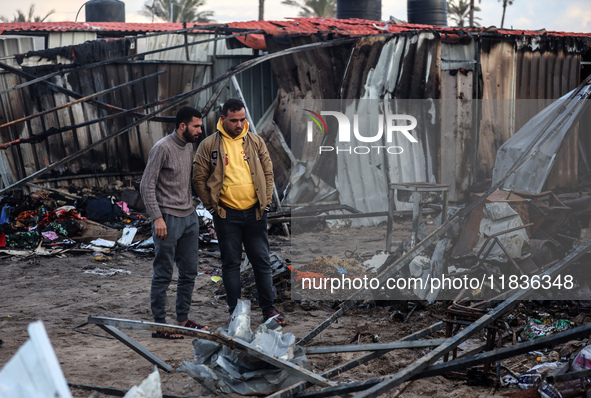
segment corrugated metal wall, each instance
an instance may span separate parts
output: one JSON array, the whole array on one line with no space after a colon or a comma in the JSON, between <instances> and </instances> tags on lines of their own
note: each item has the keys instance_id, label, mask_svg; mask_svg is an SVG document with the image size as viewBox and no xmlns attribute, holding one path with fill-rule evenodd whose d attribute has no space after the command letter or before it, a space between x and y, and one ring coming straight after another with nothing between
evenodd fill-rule
<instances>
[{"instance_id":1,"label":"corrugated metal wall","mask_svg":"<svg viewBox=\"0 0 591 398\"><path fill-rule=\"evenodd\" d=\"M390 183L415 182L437 182L435 177L439 168L439 111L437 102L432 99L439 97L440 55L440 36L427 32L416 35L408 36L399 36L392 38L383 46L380 57L364 83L365 89L360 98L382 102L376 109L351 109L349 115L351 120L354 113L366 115L381 108L384 114L406 114L415 116L420 124L414 131L414 136L419 142L411 145L397 133L391 143L387 143L385 135L376 145L404 147L404 152L399 155L390 155L386 151L370 156L337 156L337 181L341 202L365 212L385 211L388 206L388 188ZM384 218L376 218L372 220L362 220L363 225L378 224ZM410 205L396 201L397 209L407 209ZM355 75L346 75L350 78L356 79ZM361 223L355 220L353 225Z\"/></svg>"},{"instance_id":2,"label":"corrugated metal wall","mask_svg":"<svg viewBox=\"0 0 591 398\"><path fill-rule=\"evenodd\" d=\"M229 49L226 44L226 40L214 41L157 53L146 56L146 60L201 62L209 66L205 71L204 82L209 81L239 64L255 57L252 49L248 48ZM237 79L252 117L256 125L276 97L277 85L269 63L262 63L237 75ZM138 39L138 51L149 51L220 37L210 34L167 34L146 38ZM213 132L217 123L217 111L227 98L237 97L237 92L230 83L222 92L212 110L206 123L207 132ZM195 104L199 108L204 107L213 93L214 88L209 88L196 96Z\"/></svg>"},{"instance_id":3,"label":"corrugated metal wall","mask_svg":"<svg viewBox=\"0 0 591 398\"><path fill-rule=\"evenodd\" d=\"M483 88L481 118L478 140L478 157L476 179L483 180L492 176L492 169L498 148L532 117L548 104L548 99L556 99L578 86L580 82L580 68L581 54L585 49L582 43L567 37L533 37L517 36L509 38L491 37L481 38L481 61ZM562 187L575 187L578 183L578 137L575 133L566 139L559 153L551 174L547 182L547 189L554 189ZM518 100L528 99L529 104Z\"/></svg>"},{"instance_id":4,"label":"corrugated metal wall","mask_svg":"<svg viewBox=\"0 0 591 398\"><path fill-rule=\"evenodd\" d=\"M236 65L254 57L251 49L228 50L222 40L215 44L211 42L188 47L189 62L185 48L148 55L146 60L104 65L67 74L66 80L56 76L49 81L85 96L160 71L167 71L164 75L123 88L99 97L98 101L125 109L129 109L186 92L202 85ZM175 128L158 122L148 122L135 127L131 131L95 148L81 157L46 174L43 180L56 181L58 185L67 185L70 179L79 185L106 185L115 178L136 177L142 174L149 151L155 142ZM136 118L128 115L50 137L40 143L15 146L2 152L0 163L5 169L2 175L3 187L47 166L132 123ZM0 124L40 112L74 100L66 95L50 90L42 83L0 95ZM109 113L89 103L84 103L0 130L0 139L4 143L56 128L72 125L105 116ZM268 63L263 63L242 73L237 76L255 123L274 101L277 87ZM163 35L139 40L144 51L202 40L213 35ZM212 89L204 91L162 115L173 117L179 106L188 105L201 109L210 98ZM17 85L25 81L9 73L0 73L0 90ZM70 35L63 32L54 36L53 42L71 44L85 36L78 31ZM236 96L236 91L231 87L225 89L218 101L221 105L225 99ZM217 115L212 112L209 125L215 126ZM39 64L25 58L29 66ZM213 57L214 49L221 56ZM156 109L147 109L146 114ZM230 56L233 52L240 56Z\"/></svg>"},{"instance_id":5,"label":"corrugated metal wall","mask_svg":"<svg viewBox=\"0 0 591 398\"><path fill-rule=\"evenodd\" d=\"M161 70L167 70L165 74L153 79L120 89L97 98L101 102L128 109L181 93L203 84L205 66L185 63L156 63L144 62L133 64L112 64L68 74L67 81L62 81L60 76L50 80L85 96ZM79 185L107 184L110 177L119 178L141 175L150 149L156 141L172 130L174 126L166 126L158 122L148 122L135 127L130 131L97 147L80 157L53 170L45 176L51 179L77 175L90 175L89 179L76 180ZM20 179L49 165L128 125L135 119L125 116L49 137L40 143L15 146L5 151L13 179ZM88 103L83 103L1 130L0 136L3 143L26 137L54 128L77 124L108 115L106 111ZM0 109L2 120L15 120L73 100L65 95L49 90L41 84L37 84L0 96ZM2 74L0 84L0 90L21 83L21 79L9 74ZM192 100L179 106L194 105ZM165 115L174 115L174 108ZM146 113L154 110L149 108Z\"/></svg>"},{"instance_id":6,"label":"corrugated metal wall","mask_svg":"<svg viewBox=\"0 0 591 398\"><path fill-rule=\"evenodd\" d=\"M36 44L40 41L31 36L2 35L0 35L0 61L14 67L18 66L17 62L13 59L13 54L20 54L39 49Z\"/></svg>"},{"instance_id":7,"label":"corrugated metal wall","mask_svg":"<svg viewBox=\"0 0 591 398\"><path fill-rule=\"evenodd\" d=\"M272 65L280 87L275 118L297 158L308 164L313 163L312 171L332 185L331 175L323 175L321 170L332 170L338 162L333 154L318 158L317 146L334 143L334 137L314 137L315 141L306 146L303 142L290 140L290 128L296 128L289 121L303 117L292 105L293 99L307 99L311 104L315 99L350 98L443 99L433 104L442 128L421 137L422 153L414 159L410 168L407 163L390 165L388 179L376 178L360 173L363 165L340 167L337 178L346 183L339 185L344 194L340 200L364 211L385 211L385 200L379 205L367 205L367 197L356 202L355 185L362 186L363 193L372 192L384 198L388 182L427 181L450 185L450 201L463 200L471 185L491 177L497 149L544 105L546 99L555 99L579 85L581 54L587 50L585 40L571 37L486 35L448 39L440 45L439 36L426 32L419 32L388 39L377 36L361 38L352 49L346 46L309 51L297 56L289 56L273 61ZM548 181L548 188L577 185L579 164L578 137L572 136L566 140L558 156L554 171ZM314 36L291 38L292 46L318 41ZM268 48L272 51L285 48L267 37ZM529 107L514 102L524 98L531 100Z\"/></svg>"}]
</instances>

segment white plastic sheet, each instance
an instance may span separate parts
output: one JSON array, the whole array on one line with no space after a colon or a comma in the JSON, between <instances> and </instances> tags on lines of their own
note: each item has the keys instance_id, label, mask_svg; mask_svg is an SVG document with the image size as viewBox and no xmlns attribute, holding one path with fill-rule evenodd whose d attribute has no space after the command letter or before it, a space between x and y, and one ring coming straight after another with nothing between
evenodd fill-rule
<instances>
[{"instance_id":1,"label":"white plastic sheet","mask_svg":"<svg viewBox=\"0 0 591 398\"><path fill-rule=\"evenodd\" d=\"M30 338L6 364L0 372L0 398L68 398L72 396L43 324L40 320L29 325L28 330Z\"/></svg>"}]
</instances>

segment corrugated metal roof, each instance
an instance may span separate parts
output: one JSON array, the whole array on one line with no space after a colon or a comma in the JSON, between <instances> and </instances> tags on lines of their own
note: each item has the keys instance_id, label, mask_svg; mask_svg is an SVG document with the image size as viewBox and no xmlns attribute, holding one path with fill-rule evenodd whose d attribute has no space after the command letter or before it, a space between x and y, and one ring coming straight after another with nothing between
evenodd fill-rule
<instances>
[{"instance_id":1,"label":"corrugated metal roof","mask_svg":"<svg viewBox=\"0 0 591 398\"><path fill-rule=\"evenodd\" d=\"M188 23L185 27L213 26L239 28L243 29L264 30L266 34L274 36L302 36L318 34L330 34L340 36L354 36L373 35L387 33L396 33L430 31L442 33L442 40L457 40L467 36L492 35L547 36L591 37L591 33L581 33L546 31L545 29L537 30L510 30L506 29L446 27L414 24L399 24L358 19L297 18L280 21L257 21L235 22L224 24ZM18 23L0 23L0 34L20 32L84 31L96 31L114 33L127 33L160 32L184 29L183 23L138 23L104 22L20 22ZM260 34L255 34L238 39L248 46L257 49L265 49L264 35Z\"/></svg>"},{"instance_id":2,"label":"corrugated metal roof","mask_svg":"<svg viewBox=\"0 0 591 398\"><path fill-rule=\"evenodd\" d=\"M77 22L65 21L63 22L28 22L6 23L0 23L0 34L4 34L18 32L42 32L65 31L90 31L113 32L122 32L120 33L131 32L139 33L146 32L158 32L178 30L184 29L183 23L133 23L111 22ZM201 23L187 23L185 27L190 28L200 26L211 26L211 24Z\"/></svg>"},{"instance_id":3,"label":"corrugated metal roof","mask_svg":"<svg viewBox=\"0 0 591 398\"><path fill-rule=\"evenodd\" d=\"M445 27L429 25L411 24L398 24L358 19L297 18L283 21L259 21L237 22L227 23L228 27L247 29L263 29L266 34L274 36L299 36L319 34L331 34L341 36L355 36L372 35L388 33L399 33L410 32L419 33L425 31L441 32L443 41L448 40L455 41L467 36L492 35L544 36L556 36L591 37L591 33L577 33L546 31L545 29L537 30L510 30L506 29ZM258 35L254 34L244 38L237 38L246 45L256 49L265 49L263 34Z\"/></svg>"},{"instance_id":4,"label":"corrugated metal roof","mask_svg":"<svg viewBox=\"0 0 591 398\"><path fill-rule=\"evenodd\" d=\"M300 18L295 18L282 21L253 21L228 23L227 26L231 27L249 29L262 29L268 34L278 35L285 34L302 34L306 35L325 32L335 33L350 36L389 33L413 32L425 30L430 31L476 35L484 33L491 34L536 36L580 36L591 37L591 33L575 33L548 31L544 29L538 30L520 30L477 28L444 27L431 25L411 24L398 24L359 19Z\"/></svg>"}]
</instances>

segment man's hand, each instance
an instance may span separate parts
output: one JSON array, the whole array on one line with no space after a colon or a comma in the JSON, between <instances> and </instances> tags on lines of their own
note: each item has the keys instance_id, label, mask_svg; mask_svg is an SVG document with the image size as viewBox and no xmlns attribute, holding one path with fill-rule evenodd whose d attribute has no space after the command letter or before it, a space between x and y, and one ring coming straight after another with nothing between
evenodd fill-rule
<instances>
[{"instance_id":1,"label":"man's hand","mask_svg":"<svg viewBox=\"0 0 591 398\"><path fill-rule=\"evenodd\" d=\"M162 240L166 239L167 235L167 227L165 222L163 218L161 217L155 220L154 221L154 225L155 235Z\"/></svg>"}]
</instances>

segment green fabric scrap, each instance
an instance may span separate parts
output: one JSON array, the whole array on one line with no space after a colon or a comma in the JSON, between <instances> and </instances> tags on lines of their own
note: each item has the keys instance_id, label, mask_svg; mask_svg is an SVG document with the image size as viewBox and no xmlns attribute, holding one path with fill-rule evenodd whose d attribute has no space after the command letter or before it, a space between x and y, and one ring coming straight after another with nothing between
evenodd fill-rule
<instances>
[{"instance_id":1,"label":"green fabric scrap","mask_svg":"<svg viewBox=\"0 0 591 398\"><path fill-rule=\"evenodd\" d=\"M36 231L31 231L29 232L20 232L15 234L7 235L6 238L6 247L13 248L36 249L41 240L41 234Z\"/></svg>"},{"instance_id":2,"label":"green fabric scrap","mask_svg":"<svg viewBox=\"0 0 591 398\"><path fill-rule=\"evenodd\" d=\"M54 221L48 225L44 230L43 232L52 231L56 232L58 235L62 235L63 236L68 237L68 233L64 226L60 224L55 221Z\"/></svg>"}]
</instances>

